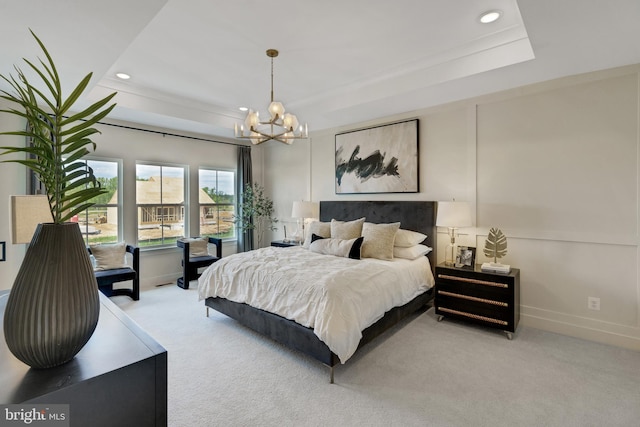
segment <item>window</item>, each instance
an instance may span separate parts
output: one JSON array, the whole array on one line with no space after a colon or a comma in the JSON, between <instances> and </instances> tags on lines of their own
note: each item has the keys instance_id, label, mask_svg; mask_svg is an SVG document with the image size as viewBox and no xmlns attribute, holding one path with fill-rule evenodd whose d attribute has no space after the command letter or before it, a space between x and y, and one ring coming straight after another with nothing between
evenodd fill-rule
<instances>
[{"instance_id":1,"label":"window","mask_svg":"<svg viewBox=\"0 0 640 427\"><path fill-rule=\"evenodd\" d=\"M136 167L136 195L138 230L138 245L142 247L165 246L175 246L177 239L185 235L185 193L185 182L186 168L181 166L170 166L155 164L144 164L138 163Z\"/></svg>"},{"instance_id":2,"label":"window","mask_svg":"<svg viewBox=\"0 0 640 427\"><path fill-rule=\"evenodd\" d=\"M104 194L93 198L89 201L96 203L92 207L78 214L71 220L79 223L82 234L86 244L111 243L121 241L122 233L120 223L122 205L119 194L121 160L107 160L85 159L87 166L91 168L102 188L108 191Z\"/></svg>"},{"instance_id":3,"label":"window","mask_svg":"<svg viewBox=\"0 0 640 427\"><path fill-rule=\"evenodd\" d=\"M226 239L235 239L235 227L234 220L236 200L235 194L235 172L229 171L199 168L199 217L200 235L216 237Z\"/></svg>"}]
</instances>

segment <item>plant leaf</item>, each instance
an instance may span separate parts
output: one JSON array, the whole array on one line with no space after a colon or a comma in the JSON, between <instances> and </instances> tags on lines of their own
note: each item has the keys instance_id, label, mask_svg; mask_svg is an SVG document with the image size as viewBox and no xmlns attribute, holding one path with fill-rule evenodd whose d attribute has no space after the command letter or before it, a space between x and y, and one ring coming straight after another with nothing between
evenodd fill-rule
<instances>
[{"instance_id":1,"label":"plant leaf","mask_svg":"<svg viewBox=\"0 0 640 427\"><path fill-rule=\"evenodd\" d=\"M1 132L0 135L23 136L28 139L28 144L11 147L0 147L3 151L0 155L15 153L25 153L26 159L3 160L3 162L15 162L24 165L36 174L45 187L54 222L63 223L94 204L89 200L107 191L101 188L92 170L79 160L89 152L89 147L95 150L96 144L88 137L100 132L92 127L112 111L116 104L107 105L117 93L111 94L70 117L64 115L81 96L88 86L92 72L83 78L66 100L63 99L60 79L53 61L42 41L30 30L47 59L34 62L24 59L29 68L34 71L49 92L48 96L38 88L43 84L34 85L20 69L15 65L16 75L7 76L0 75L13 89L13 93L0 89L0 98L13 103L16 108L4 109L0 112L19 116L27 121L27 130ZM41 106L48 108L46 112Z\"/></svg>"}]
</instances>

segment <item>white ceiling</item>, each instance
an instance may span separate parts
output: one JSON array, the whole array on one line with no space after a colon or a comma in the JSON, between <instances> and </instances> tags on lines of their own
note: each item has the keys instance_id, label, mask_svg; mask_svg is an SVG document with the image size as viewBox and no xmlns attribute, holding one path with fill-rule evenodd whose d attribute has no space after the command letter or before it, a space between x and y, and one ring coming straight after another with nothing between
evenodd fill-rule
<instances>
[{"instance_id":1,"label":"white ceiling","mask_svg":"<svg viewBox=\"0 0 640 427\"><path fill-rule=\"evenodd\" d=\"M13 73L13 63L25 68L21 58L35 59L40 53L28 30L32 29L45 43L58 67L68 93L88 71L94 73L91 90L84 104L117 90L117 106L110 117L137 123L231 138L233 125L244 118L238 107L246 106L265 111L270 98L270 61L264 52L269 48L279 49L281 55L274 60L274 95L312 131L369 120L568 75L631 64L640 63L640 0L395 0L269 0L107 0L0 0L2 12L0 74ZM482 12L495 9L503 11L502 19L486 26L477 22ZM121 81L114 77L119 70L133 75L129 81Z\"/></svg>"}]
</instances>

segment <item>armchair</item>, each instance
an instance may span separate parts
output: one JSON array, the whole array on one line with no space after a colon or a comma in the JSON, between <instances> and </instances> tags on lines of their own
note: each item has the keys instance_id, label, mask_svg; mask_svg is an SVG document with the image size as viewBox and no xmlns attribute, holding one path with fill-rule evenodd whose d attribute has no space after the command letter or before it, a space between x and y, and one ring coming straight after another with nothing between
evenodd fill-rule
<instances>
[{"instance_id":1,"label":"armchair","mask_svg":"<svg viewBox=\"0 0 640 427\"><path fill-rule=\"evenodd\" d=\"M202 275L198 271L199 268L207 267L218 260L222 257L222 239L212 237L204 238L178 239L177 246L182 248L182 258L183 276L177 279L177 286L188 290L190 281L198 279ZM207 249L209 243L216 245L216 256L210 255Z\"/></svg>"},{"instance_id":2,"label":"armchair","mask_svg":"<svg viewBox=\"0 0 640 427\"><path fill-rule=\"evenodd\" d=\"M139 278L139 248L131 245L125 245L125 253L131 253L131 265L127 264L115 265L114 268L109 268L98 270L94 270L99 289L102 293L109 297L117 295L126 295L130 297L135 301L139 300L140 287ZM113 284L119 282L128 281L132 281L132 285L131 289L119 288L114 290ZM88 247L89 254L93 254L91 247ZM117 245L99 245L104 247ZM97 245L92 248L97 252Z\"/></svg>"}]
</instances>

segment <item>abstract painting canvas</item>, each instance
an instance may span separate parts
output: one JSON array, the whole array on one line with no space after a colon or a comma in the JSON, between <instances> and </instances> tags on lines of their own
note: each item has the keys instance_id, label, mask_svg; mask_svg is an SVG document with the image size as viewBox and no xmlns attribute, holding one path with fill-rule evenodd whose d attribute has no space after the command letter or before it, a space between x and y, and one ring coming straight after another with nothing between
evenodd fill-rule
<instances>
[{"instance_id":1,"label":"abstract painting canvas","mask_svg":"<svg viewBox=\"0 0 640 427\"><path fill-rule=\"evenodd\" d=\"M406 121L337 134L335 138L335 188L336 194L374 193L405 193L418 192L418 119Z\"/></svg>"}]
</instances>

